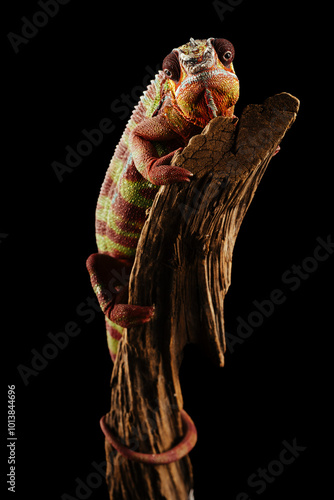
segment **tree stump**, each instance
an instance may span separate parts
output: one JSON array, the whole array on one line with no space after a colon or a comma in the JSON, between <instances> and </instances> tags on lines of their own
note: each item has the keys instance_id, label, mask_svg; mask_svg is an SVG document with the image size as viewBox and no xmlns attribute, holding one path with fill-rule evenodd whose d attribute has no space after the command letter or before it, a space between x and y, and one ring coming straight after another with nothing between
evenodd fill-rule
<instances>
[{"instance_id":1,"label":"tree stump","mask_svg":"<svg viewBox=\"0 0 334 500\"><path fill-rule=\"evenodd\" d=\"M186 148L172 160L174 164L194 172L194 176L189 184L180 184L161 187L150 210L140 238L129 286L129 302L138 305L155 305L155 317L144 326L128 328L121 340L111 379L111 409L106 418L106 423L128 448L146 453L161 453L175 446L183 436L183 431L180 411L184 405L178 375L184 346L189 342L200 343L220 366L224 365L225 340L224 335L224 299L231 281L232 254L239 228L269 162L286 132L295 120L300 102L290 94L282 93L267 99L263 105L248 105L239 119L220 117L213 119L201 134L193 137ZM192 485L192 470L189 456L167 465L149 465L124 458L106 440L107 480L111 500L188 500Z\"/></svg>"}]
</instances>

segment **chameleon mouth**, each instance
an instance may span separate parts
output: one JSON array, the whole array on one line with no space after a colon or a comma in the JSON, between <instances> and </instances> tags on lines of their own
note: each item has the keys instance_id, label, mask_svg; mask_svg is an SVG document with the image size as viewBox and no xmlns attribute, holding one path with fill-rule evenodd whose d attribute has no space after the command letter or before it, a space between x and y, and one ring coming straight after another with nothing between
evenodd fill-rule
<instances>
[{"instance_id":1,"label":"chameleon mouth","mask_svg":"<svg viewBox=\"0 0 334 500\"><path fill-rule=\"evenodd\" d=\"M189 86L194 84L198 84L201 88L205 87L206 88L211 80L215 78L228 78L237 81L239 80L235 74L221 68L210 70L212 69L205 67L200 69L189 76L181 83L176 91L175 95L178 96L182 92Z\"/></svg>"},{"instance_id":2,"label":"chameleon mouth","mask_svg":"<svg viewBox=\"0 0 334 500\"><path fill-rule=\"evenodd\" d=\"M179 108L186 118L201 126L206 124L203 120L203 115L212 119L226 113L228 108L234 105L237 100L239 92L238 78L235 74L222 68L210 68L188 75L177 88L175 92L175 97Z\"/></svg>"}]
</instances>

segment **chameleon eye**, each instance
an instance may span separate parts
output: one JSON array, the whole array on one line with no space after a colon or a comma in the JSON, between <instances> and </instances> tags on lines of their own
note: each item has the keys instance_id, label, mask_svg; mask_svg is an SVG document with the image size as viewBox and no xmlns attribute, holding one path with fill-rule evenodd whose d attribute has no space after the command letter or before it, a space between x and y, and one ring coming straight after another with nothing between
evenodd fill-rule
<instances>
[{"instance_id":1,"label":"chameleon eye","mask_svg":"<svg viewBox=\"0 0 334 500\"><path fill-rule=\"evenodd\" d=\"M232 43L225 39L215 39L211 42L215 50L220 61L227 67L230 65L234 58L235 52L234 48L232 44Z\"/></svg>"},{"instance_id":2,"label":"chameleon eye","mask_svg":"<svg viewBox=\"0 0 334 500\"><path fill-rule=\"evenodd\" d=\"M230 61L230 60L233 56L231 51L226 51L224 55L223 54L223 58L226 62Z\"/></svg>"},{"instance_id":3,"label":"chameleon eye","mask_svg":"<svg viewBox=\"0 0 334 500\"><path fill-rule=\"evenodd\" d=\"M177 53L173 52L172 52L168 55L167 55L163 62L162 67L163 70L167 76L169 78L176 82L178 82L180 78L181 68L180 70L180 65Z\"/></svg>"}]
</instances>

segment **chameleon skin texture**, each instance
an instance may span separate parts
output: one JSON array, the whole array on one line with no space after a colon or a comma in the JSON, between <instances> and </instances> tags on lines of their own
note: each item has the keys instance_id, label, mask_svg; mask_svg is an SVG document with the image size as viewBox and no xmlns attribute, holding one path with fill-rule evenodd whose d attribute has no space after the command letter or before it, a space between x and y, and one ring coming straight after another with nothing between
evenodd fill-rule
<instances>
[{"instance_id":1,"label":"chameleon skin texture","mask_svg":"<svg viewBox=\"0 0 334 500\"><path fill-rule=\"evenodd\" d=\"M186 146L192 136L201 132L211 119L217 116L233 116L235 104L239 96L239 81L235 74L233 66L234 49L231 43L224 39L210 38L206 40L193 40L173 50L164 60L163 67L151 82L132 114L112 158L99 194L96 212L96 239L99 254L107 256L105 264L111 267L126 263L130 267L134 258L138 242L146 217L146 212L151 206L160 185L173 183L190 181L192 174L185 169L169 166L175 151ZM122 306L115 290L111 293L103 270L97 271L99 255L94 253L87 261L87 266L93 287L106 318L108 346L112 359L116 356L118 344L124 327L148 321L152 315L152 307L139 310L138 306Z\"/></svg>"}]
</instances>

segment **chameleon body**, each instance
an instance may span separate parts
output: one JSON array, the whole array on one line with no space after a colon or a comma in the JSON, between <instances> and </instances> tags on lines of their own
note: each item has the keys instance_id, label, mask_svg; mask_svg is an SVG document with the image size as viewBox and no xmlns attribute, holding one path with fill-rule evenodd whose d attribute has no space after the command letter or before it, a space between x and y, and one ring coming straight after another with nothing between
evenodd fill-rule
<instances>
[{"instance_id":1,"label":"chameleon body","mask_svg":"<svg viewBox=\"0 0 334 500\"><path fill-rule=\"evenodd\" d=\"M170 161L177 150L185 147L192 136L201 132L211 119L217 116L233 116L235 104L239 95L239 83L233 68L234 50L233 45L225 39L210 38L206 40L193 40L175 49L164 59L162 69L151 82L132 114L119 143L116 148L105 177L98 200L96 212L96 236L98 251L87 259L87 266L93 287L106 318L108 348L114 361L123 328L149 321L154 313L153 307L148 307L128 305L126 279L130 273L141 231L146 218L146 210L151 207L159 186L179 182L189 182L192 174L183 168L171 166Z\"/></svg>"}]
</instances>

